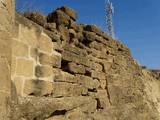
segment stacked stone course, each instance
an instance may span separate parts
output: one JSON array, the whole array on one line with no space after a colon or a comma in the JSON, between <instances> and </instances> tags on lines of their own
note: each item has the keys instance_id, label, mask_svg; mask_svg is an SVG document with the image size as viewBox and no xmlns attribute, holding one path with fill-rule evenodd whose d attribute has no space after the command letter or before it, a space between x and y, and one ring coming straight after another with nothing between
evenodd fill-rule
<instances>
[{"instance_id":1,"label":"stacked stone course","mask_svg":"<svg viewBox=\"0 0 160 120\"><path fill-rule=\"evenodd\" d=\"M131 56L130 51L127 47L118 41L111 38L94 25L76 24L77 14L75 11L65 6L64 6L52 12L45 17L45 16L38 13L30 13L24 14L25 17L16 14L16 34L13 40L12 55L12 80L15 86L16 93L13 93L16 97L12 104L12 120L24 119L29 120L43 119L48 120L112 120L116 119L121 120L143 120L141 119L149 120L153 118L155 120L158 118L152 111L158 109L148 107L145 101L144 94L146 94L144 86L145 84L143 80L146 78L153 79L152 77L148 77L145 70L143 70Z\"/></svg>"}]
</instances>

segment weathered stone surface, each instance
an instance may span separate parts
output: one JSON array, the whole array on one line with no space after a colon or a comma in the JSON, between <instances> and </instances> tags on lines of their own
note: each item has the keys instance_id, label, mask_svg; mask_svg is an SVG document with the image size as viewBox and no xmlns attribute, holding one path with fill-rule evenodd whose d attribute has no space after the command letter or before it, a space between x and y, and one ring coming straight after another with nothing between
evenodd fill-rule
<instances>
[{"instance_id":1,"label":"weathered stone surface","mask_svg":"<svg viewBox=\"0 0 160 120\"><path fill-rule=\"evenodd\" d=\"M15 40L13 40L12 45L13 46L12 49L12 54L16 56L23 57L28 57L29 55L29 46L25 44Z\"/></svg>"},{"instance_id":2,"label":"weathered stone surface","mask_svg":"<svg viewBox=\"0 0 160 120\"><path fill-rule=\"evenodd\" d=\"M62 11L69 16L70 16L71 19L75 21L77 20L77 16L78 17L76 12L72 9L66 6L64 6L60 8L57 8Z\"/></svg>"},{"instance_id":3,"label":"weathered stone surface","mask_svg":"<svg viewBox=\"0 0 160 120\"><path fill-rule=\"evenodd\" d=\"M23 17L18 17L15 28L17 32L14 36L16 41L22 44L12 49L15 49L12 62L12 79L15 85L15 90L13 90L12 115L13 120L18 120L25 119L29 120L35 119L42 120L40 119L53 120L51 119L66 120L115 120L159 120L160 95L159 94L159 71L150 71L146 69L142 69L141 65L136 62L133 59L128 48L118 41L112 39L95 26L82 24L76 25L74 18L70 18L74 14L75 15L74 11L70 10L66 12L60 9L58 9L49 15L52 20L45 24L44 28ZM9 49L3 51L6 46L10 45L8 37L11 38L10 34L0 31L0 40L3 39L0 45L0 60L3 60L1 65L11 63L4 58L9 58L11 54L7 52ZM0 70L0 75L3 79L2 83L2 89L4 89L5 81L4 79L8 79L8 76L1 73L9 70L9 66L6 70L4 68ZM29 50L29 55L25 56L24 52L18 50L18 49L23 50L26 44ZM3 103L6 102L7 96L6 99L0 99ZM0 27L1 31L5 30L5 27ZM42 36L42 43L39 43Z\"/></svg>"},{"instance_id":4,"label":"weathered stone surface","mask_svg":"<svg viewBox=\"0 0 160 120\"><path fill-rule=\"evenodd\" d=\"M50 65L55 67L60 68L61 64L61 56L59 54L55 55L51 55L43 53L39 53L39 60L42 65Z\"/></svg>"},{"instance_id":5,"label":"weathered stone surface","mask_svg":"<svg viewBox=\"0 0 160 120\"><path fill-rule=\"evenodd\" d=\"M53 12L49 14L48 14L47 18L47 22L52 23L53 23L53 22L58 24L59 25L63 25L68 26L69 24L70 16L69 16L62 11L61 10L57 10Z\"/></svg>"},{"instance_id":6,"label":"weathered stone surface","mask_svg":"<svg viewBox=\"0 0 160 120\"><path fill-rule=\"evenodd\" d=\"M42 33L39 39L39 50L46 52L52 52L53 51L52 40L49 36L43 33L43 35Z\"/></svg>"},{"instance_id":7,"label":"weathered stone surface","mask_svg":"<svg viewBox=\"0 0 160 120\"><path fill-rule=\"evenodd\" d=\"M22 15L25 17L33 21L42 26L44 26L46 22L46 20L45 16L38 12L26 12Z\"/></svg>"},{"instance_id":8,"label":"weathered stone surface","mask_svg":"<svg viewBox=\"0 0 160 120\"><path fill-rule=\"evenodd\" d=\"M52 67L44 66L36 66L35 69L35 76L38 77L49 77L53 75L53 68Z\"/></svg>"},{"instance_id":9,"label":"weathered stone surface","mask_svg":"<svg viewBox=\"0 0 160 120\"><path fill-rule=\"evenodd\" d=\"M23 59L19 59L17 60L16 71L16 75L28 77L33 77L34 73L34 69L33 62L29 60Z\"/></svg>"},{"instance_id":10,"label":"weathered stone surface","mask_svg":"<svg viewBox=\"0 0 160 120\"><path fill-rule=\"evenodd\" d=\"M25 80L24 86L23 89L23 95L26 96L30 95L33 96L50 96L52 92L53 88L53 83L49 81L38 80L38 79L36 80Z\"/></svg>"},{"instance_id":11,"label":"weathered stone surface","mask_svg":"<svg viewBox=\"0 0 160 120\"><path fill-rule=\"evenodd\" d=\"M102 30L100 30L97 26L93 25L86 25L84 28L85 31L88 31L93 32L99 35L102 35Z\"/></svg>"},{"instance_id":12,"label":"weathered stone surface","mask_svg":"<svg viewBox=\"0 0 160 120\"><path fill-rule=\"evenodd\" d=\"M81 65L77 65L76 63L69 63L68 66L69 71L76 74L79 73L80 74L84 74L85 72L85 67Z\"/></svg>"}]
</instances>

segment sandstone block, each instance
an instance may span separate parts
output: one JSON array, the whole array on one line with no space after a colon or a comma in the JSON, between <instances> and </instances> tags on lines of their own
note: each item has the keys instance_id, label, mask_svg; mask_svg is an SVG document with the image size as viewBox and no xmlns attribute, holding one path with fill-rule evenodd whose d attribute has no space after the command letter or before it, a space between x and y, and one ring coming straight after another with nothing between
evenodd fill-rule
<instances>
[{"instance_id":1,"label":"sandstone block","mask_svg":"<svg viewBox=\"0 0 160 120\"><path fill-rule=\"evenodd\" d=\"M56 29L56 23L47 23L44 25L44 29L45 27L46 29L54 32Z\"/></svg>"},{"instance_id":2,"label":"sandstone block","mask_svg":"<svg viewBox=\"0 0 160 120\"><path fill-rule=\"evenodd\" d=\"M23 95L26 96L30 95L37 96L47 96L51 95L53 88L53 83L48 81L38 80L39 79L35 80L25 80L23 91Z\"/></svg>"},{"instance_id":3,"label":"sandstone block","mask_svg":"<svg viewBox=\"0 0 160 120\"><path fill-rule=\"evenodd\" d=\"M97 99L97 108L102 109L108 108L110 105L109 101L107 97L103 98Z\"/></svg>"},{"instance_id":4,"label":"sandstone block","mask_svg":"<svg viewBox=\"0 0 160 120\"><path fill-rule=\"evenodd\" d=\"M84 38L83 42L86 46L87 45L92 42L96 40L95 39L96 34L93 32L84 31L83 34Z\"/></svg>"},{"instance_id":5,"label":"sandstone block","mask_svg":"<svg viewBox=\"0 0 160 120\"><path fill-rule=\"evenodd\" d=\"M93 62L90 62L90 68L97 71L102 72L102 68L103 69L101 64Z\"/></svg>"},{"instance_id":6,"label":"sandstone block","mask_svg":"<svg viewBox=\"0 0 160 120\"><path fill-rule=\"evenodd\" d=\"M16 71L16 75L28 77L32 77L34 74L34 66L33 61L24 59L17 59Z\"/></svg>"},{"instance_id":7,"label":"sandstone block","mask_svg":"<svg viewBox=\"0 0 160 120\"><path fill-rule=\"evenodd\" d=\"M62 59L66 61L78 63L82 63L81 62L80 56L73 53L65 50L65 51L62 52Z\"/></svg>"},{"instance_id":8,"label":"sandstone block","mask_svg":"<svg viewBox=\"0 0 160 120\"><path fill-rule=\"evenodd\" d=\"M99 72L92 70L91 77L93 77L93 78L101 80L101 79L105 80L106 78L106 77L105 73Z\"/></svg>"},{"instance_id":9,"label":"sandstone block","mask_svg":"<svg viewBox=\"0 0 160 120\"><path fill-rule=\"evenodd\" d=\"M38 49L36 48L31 47L30 50L30 56L36 60L37 62L38 54Z\"/></svg>"},{"instance_id":10,"label":"sandstone block","mask_svg":"<svg viewBox=\"0 0 160 120\"><path fill-rule=\"evenodd\" d=\"M85 67L81 65L76 65L78 64L71 62L73 63L68 63L68 67L69 71L76 74L76 73L83 74L85 73Z\"/></svg>"},{"instance_id":11,"label":"sandstone block","mask_svg":"<svg viewBox=\"0 0 160 120\"><path fill-rule=\"evenodd\" d=\"M25 17L33 21L42 26L44 26L45 22L46 24L46 20L45 16L38 12L26 12L22 15Z\"/></svg>"},{"instance_id":12,"label":"sandstone block","mask_svg":"<svg viewBox=\"0 0 160 120\"><path fill-rule=\"evenodd\" d=\"M68 73L60 70L54 70L54 81L57 82L62 82L73 83L77 83L77 81L74 75Z\"/></svg>"},{"instance_id":13,"label":"sandstone block","mask_svg":"<svg viewBox=\"0 0 160 120\"><path fill-rule=\"evenodd\" d=\"M99 86L99 85L98 81L94 80L90 77L82 75L78 75L77 73L76 78L78 80L78 84L82 85L91 90L96 90Z\"/></svg>"},{"instance_id":14,"label":"sandstone block","mask_svg":"<svg viewBox=\"0 0 160 120\"><path fill-rule=\"evenodd\" d=\"M53 68L51 67L43 66L39 66L39 65L35 67L35 76L38 77L49 77L53 75Z\"/></svg>"},{"instance_id":15,"label":"sandstone block","mask_svg":"<svg viewBox=\"0 0 160 120\"><path fill-rule=\"evenodd\" d=\"M53 82L53 89L52 93L53 97L64 97L68 96L66 97L73 96L73 92L74 90L73 87L75 86L70 83L59 82L55 82L54 84Z\"/></svg>"},{"instance_id":16,"label":"sandstone block","mask_svg":"<svg viewBox=\"0 0 160 120\"><path fill-rule=\"evenodd\" d=\"M86 25L84 28L85 31L88 31L93 32L101 36L103 32L102 31L101 29L94 25Z\"/></svg>"},{"instance_id":17,"label":"sandstone block","mask_svg":"<svg viewBox=\"0 0 160 120\"><path fill-rule=\"evenodd\" d=\"M81 42L82 42L84 38L82 33L78 32L76 36L77 39Z\"/></svg>"},{"instance_id":18,"label":"sandstone block","mask_svg":"<svg viewBox=\"0 0 160 120\"><path fill-rule=\"evenodd\" d=\"M54 50L60 52L62 52L63 51L62 46L60 42L52 42L53 46L52 44Z\"/></svg>"},{"instance_id":19,"label":"sandstone block","mask_svg":"<svg viewBox=\"0 0 160 120\"><path fill-rule=\"evenodd\" d=\"M69 42L70 40L70 35L68 30L65 26L59 25L58 28L58 32L60 32L62 42L63 41Z\"/></svg>"},{"instance_id":20,"label":"sandstone block","mask_svg":"<svg viewBox=\"0 0 160 120\"><path fill-rule=\"evenodd\" d=\"M39 42L39 50L46 52L52 52L53 51L52 40L49 36L43 33L40 35Z\"/></svg>"},{"instance_id":21,"label":"sandstone block","mask_svg":"<svg viewBox=\"0 0 160 120\"><path fill-rule=\"evenodd\" d=\"M48 14L47 18L47 22L50 23L57 23L59 25L63 25L68 26L69 24L70 16L69 16L62 11L61 10L57 10L53 12L49 14Z\"/></svg>"},{"instance_id":22,"label":"sandstone block","mask_svg":"<svg viewBox=\"0 0 160 120\"><path fill-rule=\"evenodd\" d=\"M71 28L77 31L77 25L74 20L70 19L69 22L69 28Z\"/></svg>"},{"instance_id":23,"label":"sandstone block","mask_svg":"<svg viewBox=\"0 0 160 120\"><path fill-rule=\"evenodd\" d=\"M13 39L12 46L12 55L19 57L28 57L29 55L29 46L21 42L14 40Z\"/></svg>"},{"instance_id":24,"label":"sandstone block","mask_svg":"<svg viewBox=\"0 0 160 120\"><path fill-rule=\"evenodd\" d=\"M42 65L50 65L54 67L60 68L61 66L61 56L59 54L55 55L50 55L43 53L39 53L39 60Z\"/></svg>"},{"instance_id":25,"label":"sandstone block","mask_svg":"<svg viewBox=\"0 0 160 120\"><path fill-rule=\"evenodd\" d=\"M20 25L19 30L19 38L21 42L22 40L22 42L27 44L28 45L32 46L33 47L37 47L39 44L38 37L40 36L37 36L36 31L32 28L28 29L30 28L23 26L25 25Z\"/></svg>"},{"instance_id":26,"label":"sandstone block","mask_svg":"<svg viewBox=\"0 0 160 120\"><path fill-rule=\"evenodd\" d=\"M60 39L60 35L52 31L51 31L44 29L43 28L43 32L49 36L52 40L52 41L56 42L60 42L61 40Z\"/></svg>"},{"instance_id":27,"label":"sandstone block","mask_svg":"<svg viewBox=\"0 0 160 120\"><path fill-rule=\"evenodd\" d=\"M59 8L59 10L63 11L63 12L69 16L70 16L71 19L75 21L77 20L77 16L78 17L76 12L72 9L66 6L62 6L64 7Z\"/></svg>"}]
</instances>

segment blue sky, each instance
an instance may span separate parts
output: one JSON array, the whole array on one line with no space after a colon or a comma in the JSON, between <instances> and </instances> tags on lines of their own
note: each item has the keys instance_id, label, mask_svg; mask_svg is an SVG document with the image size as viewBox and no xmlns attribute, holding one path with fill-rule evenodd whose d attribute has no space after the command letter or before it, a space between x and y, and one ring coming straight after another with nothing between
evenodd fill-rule
<instances>
[{"instance_id":1,"label":"blue sky","mask_svg":"<svg viewBox=\"0 0 160 120\"><path fill-rule=\"evenodd\" d=\"M115 32L117 39L126 45L131 49L132 55L135 59L139 61L141 65L144 65L151 69L160 69L160 14L160 0L110 0L113 4L115 9L115 13L113 17L113 21ZM81 23L94 24L100 27L104 31L106 31L105 14L105 0L30 0L34 3L33 5L45 14L51 12L56 9L56 8L61 6L66 5L72 8L77 11L78 15L78 18L77 23ZM22 7L21 1L26 4L25 1L31 1L29 0L17 0L21 4L20 6Z\"/></svg>"}]
</instances>

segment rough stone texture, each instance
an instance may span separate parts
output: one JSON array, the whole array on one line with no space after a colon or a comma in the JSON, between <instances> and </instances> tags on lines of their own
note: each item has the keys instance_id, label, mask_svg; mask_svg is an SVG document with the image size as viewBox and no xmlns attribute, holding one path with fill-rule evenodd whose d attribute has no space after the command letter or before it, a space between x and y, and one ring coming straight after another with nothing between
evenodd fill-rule
<instances>
[{"instance_id":1,"label":"rough stone texture","mask_svg":"<svg viewBox=\"0 0 160 120\"><path fill-rule=\"evenodd\" d=\"M13 34L14 18L14 0L1 0L0 3L0 15L1 13L0 22L0 84L0 119L3 120L9 120L10 114L10 107L11 89L11 75L10 70L11 72L11 57L12 59L11 52L11 48L12 50L11 43L13 42L11 42Z\"/></svg>"},{"instance_id":2,"label":"rough stone texture","mask_svg":"<svg viewBox=\"0 0 160 120\"><path fill-rule=\"evenodd\" d=\"M14 38L12 56L12 90L11 119L14 120L43 120L41 119L50 120L160 120L160 94L159 96L160 88L160 72L157 70L149 70L142 68L138 62L132 58L130 51L127 47L118 41L111 38L95 26L82 24L77 25L75 22L77 15L74 10L66 7L61 7L47 15L47 22L44 26L38 23L31 22L36 20L29 21L29 20L19 15L16 16L16 28L17 34ZM6 76L1 73L9 69L3 66L4 69L0 71L1 78L8 79ZM4 65L4 60L0 64ZM0 99L0 100L4 101L7 99Z\"/></svg>"}]
</instances>

